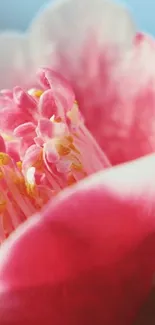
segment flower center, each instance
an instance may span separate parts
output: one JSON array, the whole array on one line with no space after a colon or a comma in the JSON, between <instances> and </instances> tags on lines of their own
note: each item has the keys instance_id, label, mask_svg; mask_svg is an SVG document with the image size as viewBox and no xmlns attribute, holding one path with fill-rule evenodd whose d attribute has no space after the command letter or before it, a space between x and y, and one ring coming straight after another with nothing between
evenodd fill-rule
<instances>
[{"instance_id":1,"label":"flower center","mask_svg":"<svg viewBox=\"0 0 155 325\"><path fill-rule=\"evenodd\" d=\"M9 98L7 109L11 109L6 117L7 119L7 127L4 119L4 129L1 128L1 134L5 134L4 138L1 137L0 168L0 240L3 241L18 225L38 211L50 200L63 189L79 181L87 176L104 168L109 166L109 162L104 154L86 127L80 112L72 90L66 81L56 74L48 70L43 70L40 78L42 84L48 88L44 90L36 89L30 89L27 93L18 87L13 90L12 98Z\"/></svg>"}]
</instances>

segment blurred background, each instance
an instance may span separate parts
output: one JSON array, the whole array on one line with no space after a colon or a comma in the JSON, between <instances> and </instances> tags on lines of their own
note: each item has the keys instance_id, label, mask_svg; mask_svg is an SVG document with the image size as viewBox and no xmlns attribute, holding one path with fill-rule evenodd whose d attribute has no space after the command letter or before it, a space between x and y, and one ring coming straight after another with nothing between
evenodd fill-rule
<instances>
[{"instance_id":1,"label":"blurred background","mask_svg":"<svg viewBox=\"0 0 155 325\"><path fill-rule=\"evenodd\" d=\"M0 30L12 29L25 30L37 11L43 6L47 5L48 1L46 0L0 0ZM155 0L117 0L117 2L121 2L125 4L129 7L133 14L136 20L138 27L144 31L148 32L155 35L155 21L154 17L155 9ZM52 1L58 1L54 0Z\"/></svg>"}]
</instances>

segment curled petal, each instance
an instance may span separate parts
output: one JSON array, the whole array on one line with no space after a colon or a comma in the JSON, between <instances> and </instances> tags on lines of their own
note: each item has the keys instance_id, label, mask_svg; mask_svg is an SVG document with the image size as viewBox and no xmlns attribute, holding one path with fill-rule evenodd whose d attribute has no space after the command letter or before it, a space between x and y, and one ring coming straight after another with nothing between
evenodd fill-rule
<instances>
[{"instance_id":1,"label":"curled petal","mask_svg":"<svg viewBox=\"0 0 155 325\"><path fill-rule=\"evenodd\" d=\"M35 145L31 145L27 150L24 156L22 167L23 167L23 171L25 171L30 167L35 166L36 163L39 163L40 159L38 158L41 157L41 148L34 144Z\"/></svg>"},{"instance_id":2,"label":"curled petal","mask_svg":"<svg viewBox=\"0 0 155 325\"><path fill-rule=\"evenodd\" d=\"M51 90L51 89L46 91L41 95L39 103L39 108L38 108L40 115L46 118L51 118L52 115L57 115L57 107L55 101L55 97L54 99L53 93Z\"/></svg>"},{"instance_id":3,"label":"curled petal","mask_svg":"<svg viewBox=\"0 0 155 325\"><path fill-rule=\"evenodd\" d=\"M73 105L75 100L75 96L73 91L70 85L65 78L63 78L60 74L55 72L48 68L49 69L43 69L39 70L38 75L40 78L41 84L45 87L51 88L51 90L46 92L42 95L44 99L44 102L41 106L42 108L43 104L47 107L46 111L49 111L49 105L51 101L51 110L53 105L57 112L52 114L51 113L50 117L54 114L58 113L60 114L61 113L60 109L61 105L62 107L65 111L67 111L72 108ZM44 107L41 111L45 109Z\"/></svg>"},{"instance_id":4,"label":"curled petal","mask_svg":"<svg viewBox=\"0 0 155 325\"><path fill-rule=\"evenodd\" d=\"M45 160L46 158L48 162L51 163L56 163L59 159L59 155L56 149L55 150L55 146L51 143L53 142L48 141L50 142L48 142L44 145L45 155Z\"/></svg>"},{"instance_id":5,"label":"curled petal","mask_svg":"<svg viewBox=\"0 0 155 325\"><path fill-rule=\"evenodd\" d=\"M25 123L29 121L29 117L26 113L25 115L23 110L23 112L18 110L17 108L10 105L11 106L0 110L0 129L4 131L2 132L9 132L7 133L13 132L15 128L19 126L21 124Z\"/></svg>"},{"instance_id":6,"label":"curled petal","mask_svg":"<svg viewBox=\"0 0 155 325\"><path fill-rule=\"evenodd\" d=\"M13 95L14 101L16 105L24 110L27 110L29 112L30 108L32 110L36 108L37 104L35 100L34 101L33 97L28 95L29 94L25 92L21 87L17 86L13 89Z\"/></svg>"},{"instance_id":7,"label":"curled petal","mask_svg":"<svg viewBox=\"0 0 155 325\"><path fill-rule=\"evenodd\" d=\"M53 129L52 125L53 126L50 120L48 119L43 118L39 120L38 125L38 130L39 134L37 134L41 137L52 138L53 134Z\"/></svg>"},{"instance_id":8,"label":"curled petal","mask_svg":"<svg viewBox=\"0 0 155 325\"><path fill-rule=\"evenodd\" d=\"M28 122L20 125L16 128L15 127L13 134L14 132L14 136L18 137L22 137L27 136L33 134L35 134L35 128L36 128L35 124L32 123L32 122Z\"/></svg>"},{"instance_id":9,"label":"curled petal","mask_svg":"<svg viewBox=\"0 0 155 325\"><path fill-rule=\"evenodd\" d=\"M3 95L3 98L9 99L13 99L13 91L9 89L2 89L0 92L1 95Z\"/></svg>"},{"instance_id":10,"label":"curled petal","mask_svg":"<svg viewBox=\"0 0 155 325\"><path fill-rule=\"evenodd\" d=\"M68 325L77 324L85 325L96 324L131 325L137 312L147 296L151 287L155 268L155 187L154 183L155 171L155 155L99 173L81 182L76 186L64 192L44 210L41 216L30 220L9 239L0 251L0 316L3 320L2 325L10 322L26 324L26 320L30 324L36 324L43 319L46 324L63 324Z\"/></svg>"}]
</instances>

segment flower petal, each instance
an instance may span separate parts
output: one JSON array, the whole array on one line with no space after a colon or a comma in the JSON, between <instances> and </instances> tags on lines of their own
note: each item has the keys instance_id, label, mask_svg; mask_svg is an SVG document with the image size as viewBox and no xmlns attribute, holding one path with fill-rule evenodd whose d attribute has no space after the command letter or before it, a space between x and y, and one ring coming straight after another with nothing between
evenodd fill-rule
<instances>
[{"instance_id":1,"label":"flower petal","mask_svg":"<svg viewBox=\"0 0 155 325\"><path fill-rule=\"evenodd\" d=\"M65 77L71 80L79 105L88 127L98 141L103 150L107 153L112 163L117 163L134 158L129 152L126 159L124 151L124 125L122 121L121 99L117 88L120 81L120 74L118 75L119 68L122 58L126 54L126 50L130 49L135 33L134 25L127 11L121 6L110 1L96 0L83 0L79 1L75 0L61 1L54 5L49 5L34 21L29 31L32 44L33 54L35 58L36 66L48 64L54 69L61 72ZM127 113L124 108L124 115ZM126 139L128 135L126 130Z\"/></svg>"},{"instance_id":2,"label":"flower petal","mask_svg":"<svg viewBox=\"0 0 155 325\"><path fill-rule=\"evenodd\" d=\"M8 155L9 153L10 157L12 157L16 163L17 162L20 160L19 153L19 142L16 140L11 140L13 141L6 142L6 151Z\"/></svg>"},{"instance_id":3,"label":"flower petal","mask_svg":"<svg viewBox=\"0 0 155 325\"><path fill-rule=\"evenodd\" d=\"M46 325L51 324L80 325L95 324L118 325L131 324L136 313L148 294L151 287L155 265L155 185L154 181L155 173L155 155L128 164L107 170L89 178L85 181L66 191L47 207L40 218L32 219L18 230L4 245L0 252L0 314L1 324L36 324L43 321Z\"/></svg>"},{"instance_id":4,"label":"flower petal","mask_svg":"<svg viewBox=\"0 0 155 325\"><path fill-rule=\"evenodd\" d=\"M66 1L60 1L53 4L53 1L50 1L49 5L37 15L30 27L30 39L34 57L37 65L51 63L51 54L58 50L65 55L72 66L74 62L77 69L80 67L76 66L83 47L92 32L102 45L110 43L120 44L122 48L127 47L131 44L134 33L134 25L125 8L111 1L103 0L68 0Z\"/></svg>"},{"instance_id":5,"label":"flower petal","mask_svg":"<svg viewBox=\"0 0 155 325\"><path fill-rule=\"evenodd\" d=\"M30 30L30 38L32 43L33 53L37 64L48 64L54 69L61 71L65 77L71 80L79 105L86 122L88 128L93 134L113 164L115 164L137 158L155 151L155 147L154 120L153 119L155 103L154 90L155 44L154 40L140 33L134 36L134 28L126 9L107 1L97 0L83 0L79 1L75 0L68 0L48 7L35 19Z\"/></svg>"},{"instance_id":6,"label":"flower petal","mask_svg":"<svg viewBox=\"0 0 155 325\"><path fill-rule=\"evenodd\" d=\"M4 108L0 109L0 129L9 134L9 133L13 133L14 129L18 127L21 124L26 123L29 121L29 117L24 111L22 112L19 108L15 107L14 103L12 103L6 108Z\"/></svg>"},{"instance_id":7,"label":"flower petal","mask_svg":"<svg viewBox=\"0 0 155 325\"><path fill-rule=\"evenodd\" d=\"M25 34L10 31L10 32L0 34L0 89L5 88L11 88L19 84L22 86L26 86L27 84L31 85L31 77L35 78L34 77L34 71L32 68L32 63L29 45L28 35L27 37Z\"/></svg>"}]
</instances>

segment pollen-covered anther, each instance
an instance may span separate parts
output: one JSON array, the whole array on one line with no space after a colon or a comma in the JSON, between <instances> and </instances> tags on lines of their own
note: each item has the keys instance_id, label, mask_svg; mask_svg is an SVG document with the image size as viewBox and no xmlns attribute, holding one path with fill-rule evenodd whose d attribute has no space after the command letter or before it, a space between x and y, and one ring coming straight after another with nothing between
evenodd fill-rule
<instances>
[{"instance_id":1,"label":"pollen-covered anther","mask_svg":"<svg viewBox=\"0 0 155 325\"><path fill-rule=\"evenodd\" d=\"M6 201L4 199L0 199L0 214L4 212L6 208Z\"/></svg>"},{"instance_id":2,"label":"pollen-covered anther","mask_svg":"<svg viewBox=\"0 0 155 325\"><path fill-rule=\"evenodd\" d=\"M21 171L22 171L22 163L23 162L19 161L16 163L18 169Z\"/></svg>"},{"instance_id":3,"label":"pollen-covered anther","mask_svg":"<svg viewBox=\"0 0 155 325\"><path fill-rule=\"evenodd\" d=\"M39 98L40 98L44 91L40 89L35 89L31 88L33 89L28 90L28 94L34 97Z\"/></svg>"},{"instance_id":4,"label":"pollen-covered anther","mask_svg":"<svg viewBox=\"0 0 155 325\"><path fill-rule=\"evenodd\" d=\"M71 151L72 150L68 147L63 145L64 144L58 143L60 144L56 144L56 148L60 156L64 156L69 155L69 154Z\"/></svg>"},{"instance_id":5,"label":"pollen-covered anther","mask_svg":"<svg viewBox=\"0 0 155 325\"><path fill-rule=\"evenodd\" d=\"M42 170L43 170L44 163L43 160L43 150L41 149L38 159L33 163L33 167L37 168L36 169L41 171Z\"/></svg>"},{"instance_id":6,"label":"pollen-covered anther","mask_svg":"<svg viewBox=\"0 0 155 325\"><path fill-rule=\"evenodd\" d=\"M0 166L7 165L9 164L11 160L8 154L1 152L0 153Z\"/></svg>"}]
</instances>

